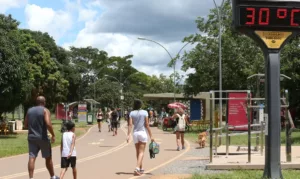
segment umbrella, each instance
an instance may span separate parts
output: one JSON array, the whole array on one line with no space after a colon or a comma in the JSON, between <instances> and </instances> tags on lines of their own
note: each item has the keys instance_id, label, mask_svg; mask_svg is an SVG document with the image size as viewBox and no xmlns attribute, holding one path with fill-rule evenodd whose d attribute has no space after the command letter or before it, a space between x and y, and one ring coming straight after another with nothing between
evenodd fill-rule
<instances>
[{"instance_id":1,"label":"umbrella","mask_svg":"<svg viewBox=\"0 0 300 179\"><path fill-rule=\"evenodd\" d=\"M168 103L168 108L175 109L176 108L180 108L180 106L174 103L170 103L169 105Z\"/></svg>"},{"instance_id":2,"label":"umbrella","mask_svg":"<svg viewBox=\"0 0 300 179\"><path fill-rule=\"evenodd\" d=\"M187 109L187 108L184 104L177 102L172 103L168 104L168 108L174 109L177 108Z\"/></svg>"},{"instance_id":3,"label":"umbrella","mask_svg":"<svg viewBox=\"0 0 300 179\"><path fill-rule=\"evenodd\" d=\"M187 106L185 104L178 102L174 102L183 109L187 109Z\"/></svg>"}]
</instances>

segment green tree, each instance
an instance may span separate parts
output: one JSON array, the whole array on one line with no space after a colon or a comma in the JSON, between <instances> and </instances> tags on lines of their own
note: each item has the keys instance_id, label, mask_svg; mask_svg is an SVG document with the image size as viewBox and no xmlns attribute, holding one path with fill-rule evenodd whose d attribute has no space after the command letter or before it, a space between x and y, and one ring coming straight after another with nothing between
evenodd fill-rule
<instances>
[{"instance_id":1,"label":"green tree","mask_svg":"<svg viewBox=\"0 0 300 179\"><path fill-rule=\"evenodd\" d=\"M51 59L50 54L43 49L31 36L30 34L22 32L22 48L24 52L26 52L29 58L28 63L28 68L30 76L29 80L27 81L30 86L30 91L27 96L26 100L23 102L25 110L29 107L33 105L37 96L41 95L45 96L47 100L47 104L49 108L53 108L56 102L60 102L60 101L64 100L67 93L68 81L65 80L58 69L57 64Z\"/></svg>"},{"instance_id":2,"label":"green tree","mask_svg":"<svg viewBox=\"0 0 300 179\"><path fill-rule=\"evenodd\" d=\"M259 47L251 39L244 35L242 35L233 30L231 24L232 20L232 12L230 0L227 0L224 5L222 10L223 14L222 29L222 64L223 86L223 90L230 90L247 89L247 84L246 80L248 76L257 73L262 73L264 69L264 61L262 53ZM207 17L199 17L196 21L199 32L184 39L184 41L192 41L193 43L197 43L196 47L182 57L184 64L182 68L184 70L191 68L196 69L196 74L190 74L186 82L184 89L186 94L197 94L198 92L218 89L219 75L218 71L219 67L219 62L218 57L219 52L218 41L218 21L216 9L212 9Z\"/></svg>"},{"instance_id":3,"label":"green tree","mask_svg":"<svg viewBox=\"0 0 300 179\"><path fill-rule=\"evenodd\" d=\"M27 91L25 82L28 76L27 66L26 62L27 58L25 53L21 50L20 35L17 28L18 28L19 23L9 15L10 16L6 16L0 13L0 64L1 68L0 73L0 118L2 113L11 111L22 102L24 93Z\"/></svg>"}]
</instances>

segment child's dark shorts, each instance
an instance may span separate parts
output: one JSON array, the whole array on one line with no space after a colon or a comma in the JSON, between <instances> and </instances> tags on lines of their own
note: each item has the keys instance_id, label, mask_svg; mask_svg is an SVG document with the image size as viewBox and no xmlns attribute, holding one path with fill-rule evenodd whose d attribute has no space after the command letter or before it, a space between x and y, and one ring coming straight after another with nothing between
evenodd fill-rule
<instances>
[{"instance_id":1,"label":"child's dark shorts","mask_svg":"<svg viewBox=\"0 0 300 179\"><path fill-rule=\"evenodd\" d=\"M70 157L69 159L66 157L62 157L61 160L61 168L67 168L71 165L72 168L75 168L76 166L76 157L74 156Z\"/></svg>"}]
</instances>

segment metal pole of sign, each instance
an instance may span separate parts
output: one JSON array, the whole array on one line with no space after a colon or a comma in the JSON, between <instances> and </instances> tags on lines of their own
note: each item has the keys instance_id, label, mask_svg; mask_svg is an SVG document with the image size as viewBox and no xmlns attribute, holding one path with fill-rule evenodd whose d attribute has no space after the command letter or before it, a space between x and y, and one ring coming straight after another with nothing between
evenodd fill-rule
<instances>
[{"instance_id":1,"label":"metal pole of sign","mask_svg":"<svg viewBox=\"0 0 300 179\"><path fill-rule=\"evenodd\" d=\"M65 120L69 119L68 118L67 113L67 109L68 105L69 104L65 103Z\"/></svg>"},{"instance_id":2,"label":"metal pole of sign","mask_svg":"<svg viewBox=\"0 0 300 179\"><path fill-rule=\"evenodd\" d=\"M263 155L263 143L264 145L263 140L264 126L264 125L263 121L260 121L261 127L260 128L261 132L260 137L260 151L262 157Z\"/></svg>"},{"instance_id":3,"label":"metal pole of sign","mask_svg":"<svg viewBox=\"0 0 300 179\"><path fill-rule=\"evenodd\" d=\"M265 158L265 162L264 177L270 178L278 178L276 179L282 178L280 154L281 149L280 132L280 52L266 52L266 69L265 73L267 78L266 77L267 108L268 117L267 124L266 143Z\"/></svg>"},{"instance_id":4,"label":"metal pole of sign","mask_svg":"<svg viewBox=\"0 0 300 179\"><path fill-rule=\"evenodd\" d=\"M291 156L292 149L291 146L291 125L289 117L289 111L287 106L285 109L285 122L286 126L285 124L286 132L286 160L287 162L291 162L292 161ZM289 105L288 96L288 90L285 90L286 105L288 106Z\"/></svg>"},{"instance_id":5,"label":"metal pole of sign","mask_svg":"<svg viewBox=\"0 0 300 179\"><path fill-rule=\"evenodd\" d=\"M213 146L213 130L212 132L213 128L213 113L214 115L213 110L213 102L214 101L210 100L210 144L209 142L210 146L210 163L212 163L213 157L212 158L213 154L212 150ZM210 98L214 97L213 96L213 92L210 92Z\"/></svg>"},{"instance_id":6,"label":"metal pole of sign","mask_svg":"<svg viewBox=\"0 0 300 179\"><path fill-rule=\"evenodd\" d=\"M247 99L248 97L247 103L247 110L248 126L248 163L251 163L251 108L248 107L249 106L251 105L251 93L249 90L247 93Z\"/></svg>"}]
</instances>

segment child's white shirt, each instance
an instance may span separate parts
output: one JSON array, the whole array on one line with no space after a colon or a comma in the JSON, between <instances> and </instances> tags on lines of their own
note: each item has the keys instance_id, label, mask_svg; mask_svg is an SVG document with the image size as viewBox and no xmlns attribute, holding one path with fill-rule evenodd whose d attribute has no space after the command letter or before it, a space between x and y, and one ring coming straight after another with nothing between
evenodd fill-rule
<instances>
[{"instance_id":1,"label":"child's white shirt","mask_svg":"<svg viewBox=\"0 0 300 179\"><path fill-rule=\"evenodd\" d=\"M62 143L63 141L62 153L62 157L68 157L69 154L71 150L73 135L75 134L72 132L64 132L63 134ZM71 156L76 156L76 149L74 145L74 149Z\"/></svg>"}]
</instances>

